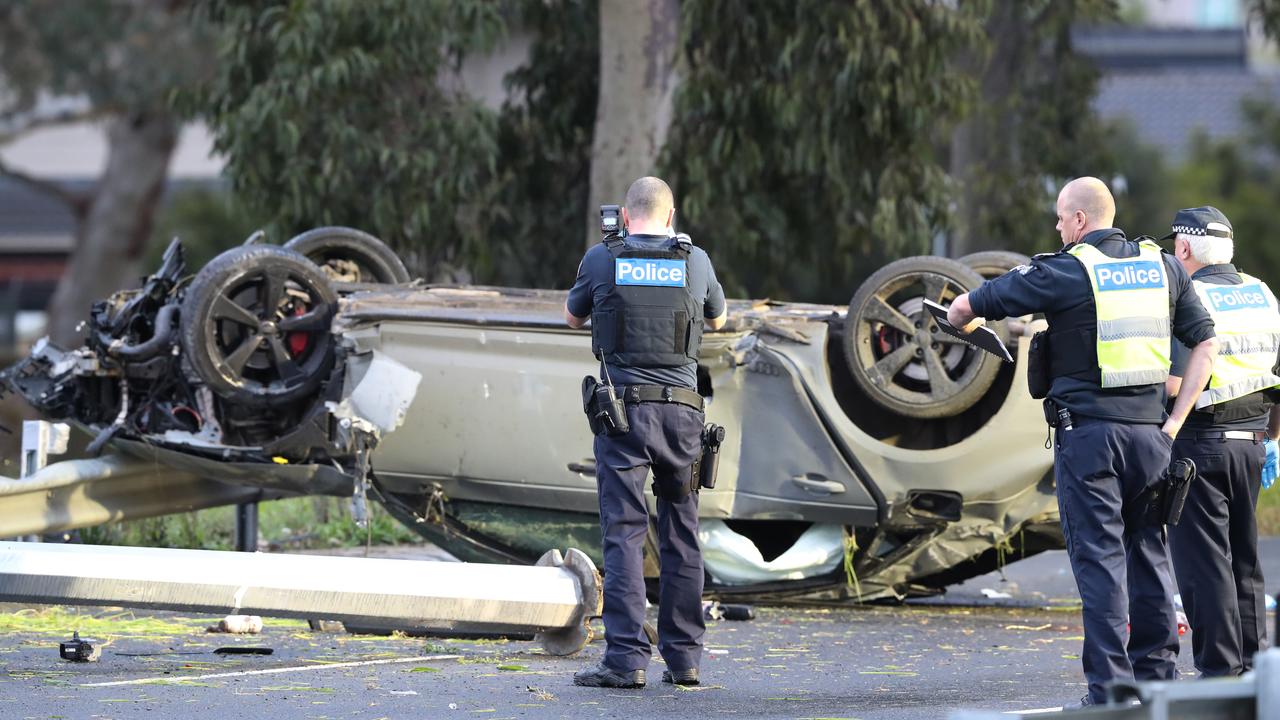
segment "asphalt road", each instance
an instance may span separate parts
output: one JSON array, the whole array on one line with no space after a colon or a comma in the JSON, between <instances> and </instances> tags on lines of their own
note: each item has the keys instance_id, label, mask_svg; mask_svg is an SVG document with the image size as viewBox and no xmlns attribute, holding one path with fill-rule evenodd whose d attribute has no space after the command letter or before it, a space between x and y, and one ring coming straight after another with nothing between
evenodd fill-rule
<instances>
[{"instance_id":1,"label":"asphalt road","mask_svg":"<svg viewBox=\"0 0 1280 720\"><path fill-rule=\"evenodd\" d=\"M46 611L0 606L0 718L274 717L285 718L570 718L734 715L745 717L901 719L944 717L959 708L1013 711L1058 706L1085 693L1078 655L1083 635L1063 554L1051 553L1008 566L1003 579L996 573L958 586L946 598L899 607L840 608L760 608L754 622L709 622L702 688L684 690L660 684L661 660L651 666L649 687L634 691L581 688L571 685L571 672L600 658L604 643L596 640L575 658L548 657L531 641L469 641L313 633L297 621L270 621L261 635L239 637L204 633L203 628L217 618L187 618L171 613L129 612L108 627L120 627L98 663L72 665L57 658L57 639L74 621ZM272 647L271 656L219 655L211 651L223 645ZM1280 579L1280 540L1270 538L1264 546L1272 578ZM985 598L983 588L1010 594L1010 598ZM1187 651L1179 666L1191 672ZM112 614L99 609L81 609L97 616Z\"/></svg>"}]
</instances>

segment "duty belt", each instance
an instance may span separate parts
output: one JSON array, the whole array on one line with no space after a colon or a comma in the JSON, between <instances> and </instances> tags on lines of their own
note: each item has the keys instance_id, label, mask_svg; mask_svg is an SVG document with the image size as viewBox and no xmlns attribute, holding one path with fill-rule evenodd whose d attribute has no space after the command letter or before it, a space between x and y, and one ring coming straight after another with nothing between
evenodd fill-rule
<instances>
[{"instance_id":1,"label":"duty belt","mask_svg":"<svg viewBox=\"0 0 1280 720\"><path fill-rule=\"evenodd\" d=\"M1265 441L1267 437L1265 431L1221 431L1199 432L1195 433L1195 439L1200 440L1246 440L1258 443Z\"/></svg>"},{"instance_id":2,"label":"duty belt","mask_svg":"<svg viewBox=\"0 0 1280 720\"><path fill-rule=\"evenodd\" d=\"M634 404L644 402L672 402L688 406L700 411L704 410L704 398L695 391L682 387L655 385L628 385L619 387L619 395L627 404Z\"/></svg>"}]
</instances>

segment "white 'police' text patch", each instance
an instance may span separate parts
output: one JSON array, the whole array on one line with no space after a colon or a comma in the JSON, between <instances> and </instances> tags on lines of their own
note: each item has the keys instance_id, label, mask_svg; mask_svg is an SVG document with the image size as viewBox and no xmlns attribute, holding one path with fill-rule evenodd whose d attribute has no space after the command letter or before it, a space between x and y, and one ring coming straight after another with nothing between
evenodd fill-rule
<instances>
[{"instance_id":1,"label":"white 'police' text patch","mask_svg":"<svg viewBox=\"0 0 1280 720\"><path fill-rule=\"evenodd\" d=\"M615 285L640 286L685 287L687 279L686 260L641 258L616 258L615 263Z\"/></svg>"},{"instance_id":2,"label":"white 'police' text patch","mask_svg":"<svg viewBox=\"0 0 1280 720\"><path fill-rule=\"evenodd\" d=\"M1157 262L1141 260L1121 263L1109 263L1096 266L1093 270L1098 291L1129 290L1164 287L1164 277L1162 269Z\"/></svg>"},{"instance_id":3,"label":"white 'police' text patch","mask_svg":"<svg viewBox=\"0 0 1280 720\"><path fill-rule=\"evenodd\" d=\"M1256 284L1237 286L1223 286L1206 289L1206 293L1215 311L1223 311L1247 309L1258 309L1267 308L1270 304L1260 285Z\"/></svg>"}]
</instances>

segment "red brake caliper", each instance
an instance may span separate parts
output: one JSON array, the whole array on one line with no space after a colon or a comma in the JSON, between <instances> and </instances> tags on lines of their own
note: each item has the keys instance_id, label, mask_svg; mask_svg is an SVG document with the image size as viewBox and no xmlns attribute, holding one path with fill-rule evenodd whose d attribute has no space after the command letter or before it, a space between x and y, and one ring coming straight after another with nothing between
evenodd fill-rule
<instances>
[{"instance_id":1,"label":"red brake caliper","mask_svg":"<svg viewBox=\"0 0 1280 720\"><path fill-rule=\"evenodd\" d=\"M291 354L296 357L304 353L309 345L309 335L305 332L293 332L286 335L286 340L287 346ZM300 316L305 314L308 309L300 305L294 309L294 316Z\"/></svg>"}]
</instances>

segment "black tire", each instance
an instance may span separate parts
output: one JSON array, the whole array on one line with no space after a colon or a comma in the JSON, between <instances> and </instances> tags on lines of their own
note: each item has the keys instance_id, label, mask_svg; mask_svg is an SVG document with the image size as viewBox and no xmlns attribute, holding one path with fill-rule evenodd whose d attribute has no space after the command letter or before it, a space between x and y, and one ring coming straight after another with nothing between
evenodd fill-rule
<instances>
[{"instance_id":1,"label":"black tire","mask_svg":"<svg viewBox=\"0 0 1280 720\"><path fill-rule=\"evenodd\" d=\"M985 279L991 279L1001 276L1016 267L1030 264L1030 258L1020 253L1009 251L997 251L976 252L959 258L960 262L976 271Z\"/></svg>"},{"instance_id":2,"label":"black tire","mask_svg":"<svg viewBox=\"0 0 1280 720\"><path fill-rule=\"evenodd\" d=\"M1002 361L940 331L923 306L924 297L947 306L957 295L975 289L984 281L978 273L955 260L934 256L916 256L892 262L869 277L852 297L843 333L849 368L858 386L877 404L892 412L911 418L943 418L957 415L976 404L994 381ZM1003 323L989 325L1006 341L1008 335Z\"/></svg>"},{"instance_id":3,"label":"black tire","mask_svg":"<svg viewBox=\"0 0 1280 720\"><path fill-rule=\"evenodd\" d=\"M229 401L255 406L278 405L311 396L332 370L336 342L328 329L337 305L337 294L322 271L307 258L291 250L269 245L234 247L215 258L198 273L186 291L181 313L181 346L190 368L214 393Z\"/></svg>"},{"instance_id":4,"label":"black tire","mask_svg":"<svg viewBox=\"0 0 1280 720\"><path fill-rule=\"evenodd\" d=\"M331 282L352 283L380 283L389 284L408 283L411 278L403 263L393 250L373 235L348 227L328 226L309 230L289 240L284 247L304 255L324 270Z\"/></svg>"}]
</instances>

